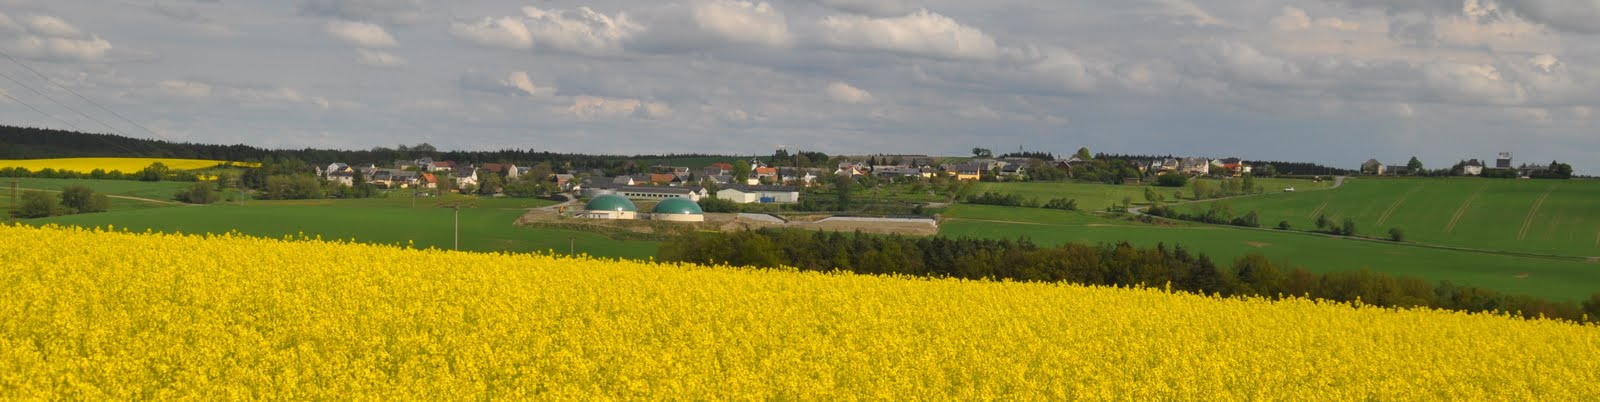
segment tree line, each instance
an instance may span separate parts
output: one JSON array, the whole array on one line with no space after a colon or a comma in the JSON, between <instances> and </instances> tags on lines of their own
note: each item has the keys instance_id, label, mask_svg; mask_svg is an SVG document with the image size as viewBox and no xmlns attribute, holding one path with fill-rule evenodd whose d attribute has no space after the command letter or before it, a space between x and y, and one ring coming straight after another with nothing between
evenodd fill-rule
<instances>
[{"instance_id":1,"label":"tree line","mask_svg":"<svg viewBox=\"0 0 1600 402\"><path fill-rule=\"evenodd\" d=\"M1124 242L1094 246L1070 244L1044 248L1026 239L918 238L788 230L767 229L729 233L697 233L670 239L661 246L660 259L668 261L759 267L789 267L810 271L838 271L878 275L884 274L972 279L1172 288L1180 291L1227 296L1304 297L1400 308L1424 307L1474 312L1492 312L1590 322L1600 317L1600 292L1581 303L1548 300L1529 296L1503 294L1489 289L1458 285L1445 280L1433 285L1419 278L1395 276L1367 269L1319 274L1253 254L1228 262L1215 262L1204 253L1192 253L1180 245L1140 248Z\"/></svg>"}]
</instances>

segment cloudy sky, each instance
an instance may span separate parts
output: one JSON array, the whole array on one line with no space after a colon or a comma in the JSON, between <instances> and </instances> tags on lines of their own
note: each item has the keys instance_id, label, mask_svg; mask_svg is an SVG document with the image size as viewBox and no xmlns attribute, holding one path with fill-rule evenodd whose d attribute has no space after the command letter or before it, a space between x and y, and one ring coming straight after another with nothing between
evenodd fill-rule
<instances>
[{"instance_id":1,"label":"cloudy sky","mask_svg":"<svg viewBox=\"0 0 1600 402\"><path fill-rule=\"evenodd\" d=\"M1084 145L1098 152L1199 155L1314 161L1352 167L1372 156L1396 164L1415 154L1434 167L1509 150L1525 162L1570 161L1581 173L1600 174L1600 0L1085 0L1018 1L876 0L685 0L661 2L589 0L0 0L0 48L15 61L1 58L0 111L4 123L211 143L242 143L262 146L364 148L424 142L451 149L529 148L570 152L648 153L688 152L765 153L781 145L833 153L899 153L966 154L972 147L1069 153Z\"/></svg>"}]
</instances>

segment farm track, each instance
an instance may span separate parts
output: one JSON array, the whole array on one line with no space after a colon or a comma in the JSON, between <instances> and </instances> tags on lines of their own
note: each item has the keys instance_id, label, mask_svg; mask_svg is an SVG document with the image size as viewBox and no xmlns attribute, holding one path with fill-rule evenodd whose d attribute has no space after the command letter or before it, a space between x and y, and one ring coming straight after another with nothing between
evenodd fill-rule
<instances>
[{"instance_id":1,"label":"farm track","mask_svg":"<svg viewBox=\"0 0 1600 402\"><path fill-rule=\"evenodd\" d=\"M1533 223L1535 217L1542 205L1557 186L1552 184L1545 192L1534 204L1531 208L1524 221L1518 236L1518 240L1524 240Z\"/></svg>"},{"instance_id":2,"label":"farm track","mask_svg":"<svg viewBox=\"0 0 1600 402\"><path fill-rule=\"evenodd\" d=\"M153 203L169 205L193 205L174 201L162 200L140 197L106 194L107 198L112 198L129 200ZM40 191L56 193L62 192L60 190L39 189L29 188L18 188L19 191Z\"/></svg>"},{"instance_id":3,"label":"farm track","mask_svg":"<svg viewBox=\"0 0 1600 402\"><path fill-rule=\"evenodd\" d=\"M1464 214L1475 200L1489 187L1485 184L1468 198L1458 209L1454 214L1451 220L1447 225L1444 231L1447 234L1452 233L1454 228Z\"/></svg>"},{"instance_id":4,"label":"farm track","mask_svg":"<svg viewBox=\"0 0 1600 402\"><path fill-rule=\"evenodd\" d=\"M1318 215L1325 210L1325 209L1331 201L1325 201L1310 213L1306 218L1312 218Z\"/></svg>"},{"instance_id":5,"label":"farm track","mask_svg":"<svg viewBox=\"0 0 1600 402\"><path fill-rule=\"evenodd\" d=\"M1424 186L1418 186L1405 193L1402 197L1394 202L1380 217L1377 222L1377 225L1381 226L1389 219L1396 210L1400 207L1414 194L1426 187Z\"/></svg>"}]
</instances>

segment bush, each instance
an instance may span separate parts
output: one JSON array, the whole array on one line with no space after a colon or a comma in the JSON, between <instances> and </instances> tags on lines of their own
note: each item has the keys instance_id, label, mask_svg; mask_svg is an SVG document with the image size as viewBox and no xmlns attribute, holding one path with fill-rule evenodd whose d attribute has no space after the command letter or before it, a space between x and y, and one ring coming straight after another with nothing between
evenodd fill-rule
<instances>
[{"instance_id":1,"label":"bush","mask_svg":"<svg viewBox=\"0 0 1600 402\"><path fill-rule=\"evenodd\" d=\"M1162 174L1157 177L1156 184L1157 186L1168 187L1184 187L1187 185L1188 177L1184 175L1172 172Z\"/></svg>"},{"instance_id":2,"label":"bush","mask_svg":"<svg viewBox=\"0 0 1600 402\"><path fill-rule=\"evenodd\" d=\"M102 194L96 194L94 190L85 186L71 185L64 188L61 194L61 203L66 209L66 213L79 213L102 212L109 209L109 198Z\"/></svg>"},{"instance_id":3,"label":"bush","mask_svg":"<svg viewBox=\"0 0 1600 402\"><path fill-rule=\"evenodd\" d=\"M179 201L194 204L208 204L216 202L220 199L220 195L215 189L213 183L207 182L196 182L187 189L179 192L175 194L175 198Z\"/></svg>"},{"instance_id":4,"label":"bush","mask_svg":"<svg viewBox=\"0 0 1600 402\"><path fill-rule=\"evenodd\" d=\"M1072 211L1079 210L1075 199L1061 198L1056 198L1046 203L1043 207L1050 209L1056 209Z\"/></svg>"},{"instance_id":5,"label":"bush","mask_svg":"<svg viewBox=\"0 0 1600 402\"><path fill-rule=\"evenodd\" d=\"M66 209L57 202L57 197L42 191L26 191L21 194L21 202L14 214L18 218L39 218L63 215L67 213Z\"/></svg>"},{"instance_id":6,"label":"bush","mask_svg":"<svg viewBox=\"0 0 1600 402\"><path fill-rule=\"evenodd\" d=\"M1291 226L1289 222L1286 220L1282 220L1277 226L1277 228L1281 230L1291 230Z\"/></svg>"},{"instance_id":7,"label":"bush","mask_svg":"<svg viewBox=\"0 0 1600 402\"><path fill-rule=\"evenodd\" d=\"M1389 232L1390 240L1396 242L1404 242L1404 233L1401 229L1397 228L1391 228Z\"/></svg>"},{"instance_id":8,"label":"bush","mask_svg":"<svg viewBox=\"0 0 1600 402\"><path fill-rule=\"evenodd\" d=\"M731 200L725 200L712 197L701 198L697 203L705 213L735 213L740 211L739 205Z\"/></svg>"}]
</instances>

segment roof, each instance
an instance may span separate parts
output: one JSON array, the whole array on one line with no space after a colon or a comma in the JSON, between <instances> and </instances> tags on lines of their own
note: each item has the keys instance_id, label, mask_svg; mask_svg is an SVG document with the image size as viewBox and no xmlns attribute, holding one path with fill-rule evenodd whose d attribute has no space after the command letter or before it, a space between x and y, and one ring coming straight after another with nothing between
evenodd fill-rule
<instances>
[{"instance_id":1,"label":"roof","mask_svg":"<svg viewBox=\"0 0 1600 402\"><path fill-rule=\"evenodd\" d=\"M738 185L726 187L722 190L732 190L744 192L798 192L798 187L788 186L762 185Z\"/></svg>"},{"instance_id":2,"label":"roof","mask_svg":"<svg viewBox=\"0 0 1600 402\"><path fill-rule=\"evenodd\" d=\"M456 162L451 161L436 161L432 163L432 167L454 167Z\"/></svg>"},{"instance_id":3,"label":"roof","mask_svg":"<svg viewBox=\"0 0 1600 402\"><path fill-rule=\"evenodd\" d=\"M704 213L700 206L695 202L685 198L673 198L664 200L659 203L652 209L652 213L657 214L672 214L695 215L700 215Z\"/></svg>"},{"instance_id":4,"label":"roof","mask_svg":"<svg viewBox=\"0 0 1600 402\"><path fill-rule=\"evenodd\" d=\"M496 163L486 163L481 166L482 170L483 169L491 172L500 173L507 169L507 165Z\"/></svg>"},{"instance_id":5,"label":"roof","mask_svg":"<svg viewBox=\"0 0 1600 402\"><path fill-rule=\"evenodd\" d=\"M669 183L678 177L672 174L650 174L650 182L655 183Z\"/></svg>"},{"instance_id":6,"label":"roof","mask_svg":"<svg viewBox=\"0 0 1600 402\"><path fill-rule=\"evenodd\" d=\"M1468 166L1473 166L1482 167L1486 165L1477 159L1472 159L1468 161L1467 161L1465 165Z\"/></svg>"},{"instance_id":7,"label":"roof","mask_svg":"<svg viewBox=\"0 0 1600 402\"><path fill-rule=\"evenodd\" d=\"M723 162L716 163L712 163L709 167L714 167L719 168L725 170L731 170L734 168L731 164Z\"/></svg>"},{"instance_id":8,"label":"roof","mask_svg":"<svg viewBox=\"0 0 1600 402\"><path fill-rule=\"evenodd\" d=\"M630 211L635 212L638 210L633 202L621 196L610 194L598 196L587 202L585 206L585 210L592 211Z\"/></svg>"},{"instance_id":9,"label":"roof","mask_svg":"<svg viewBox=\"0 0 1600 402\"><path fill-rule=\"evenodd\" d=\"M755 168L753 173L760 174L775 174L779 171L775 168L763 167L761 168Z\"/></svg>"},{"instance_id":10,"label":"roof","mask_svg":"<svg viewBox=\"0 0 1600 402\"><path fill-rule=\"evenodd\" d=\"M421 175L423 182L432 183L437 183L437 180L434 174L430 173L425 173Z\"/></svg>"}]
</instances>

